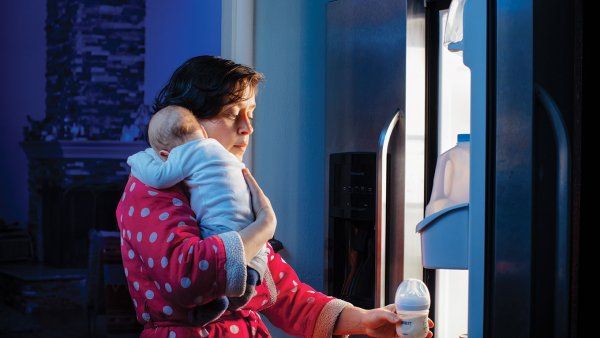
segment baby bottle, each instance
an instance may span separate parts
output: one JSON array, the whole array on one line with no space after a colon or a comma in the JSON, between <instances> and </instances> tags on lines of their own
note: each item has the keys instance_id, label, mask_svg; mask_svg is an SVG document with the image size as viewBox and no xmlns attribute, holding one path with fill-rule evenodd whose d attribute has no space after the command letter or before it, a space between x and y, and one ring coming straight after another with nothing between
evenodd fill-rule
<instances>
[{"instance_id":1,"label":"baby bottle","mask_svg":"<svg viewBox=\"0 0 600 338\"><path fill-rule=\"evenodd\" d=\"M395 301L396 311L403 323L396 325L396 331L399 337L414 338L425 338L428 332L428 316L430 305L430 295L428 289L424 283L417 279L409 279L403 281L399 286L395 295Z\"/></svg>"}]
</instances>

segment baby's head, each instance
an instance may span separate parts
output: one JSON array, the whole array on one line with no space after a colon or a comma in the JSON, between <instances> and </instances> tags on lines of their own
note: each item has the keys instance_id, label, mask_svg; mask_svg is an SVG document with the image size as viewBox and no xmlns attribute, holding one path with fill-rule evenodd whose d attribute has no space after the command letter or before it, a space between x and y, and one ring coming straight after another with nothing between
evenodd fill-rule
<instances>
[{"instance_id":1,"label":"baby's head","mask_svg":"<svg viewBox=\"0 0 600 338\"><path fill-rule=\"evenodd\" d=\"M149 123L148 130L148 136L150 145L165 161L170 151L175 147L194 139L203 138L207 138L204 130L191 111L182 107L172 105L164 108L156 112L152 117Z\"/></svg>"}]
</instances>

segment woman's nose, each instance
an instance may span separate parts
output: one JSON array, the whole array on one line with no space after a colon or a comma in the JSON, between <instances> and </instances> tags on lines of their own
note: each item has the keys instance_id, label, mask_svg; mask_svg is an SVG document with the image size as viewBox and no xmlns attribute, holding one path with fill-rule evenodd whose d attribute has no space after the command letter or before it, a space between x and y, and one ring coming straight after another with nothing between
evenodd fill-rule
<instances>
[{"instance_id":1,"label":"woman's nose","mask_svg":"<svg viewBox=\"0 0 600 338\"><path fill-rule=\"evenodd\" d=\"M241 120L240 125L238 129L238 132L243 135L248 135L252 134L254 129L253 128L251 122L251 120L247 117L246 117Z\"/></svg>"}]
</instances>

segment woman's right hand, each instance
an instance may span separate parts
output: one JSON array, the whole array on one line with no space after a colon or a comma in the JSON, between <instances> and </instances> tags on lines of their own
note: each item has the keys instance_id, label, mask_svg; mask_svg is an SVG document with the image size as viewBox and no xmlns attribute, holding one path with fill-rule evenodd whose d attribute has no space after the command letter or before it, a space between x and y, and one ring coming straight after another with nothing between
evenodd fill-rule
<instances>
[{"instance_id":1,"label":"woman's right hand","mask_svg":"<svg viewBox=\"0 0 600 338\"><path fill-rule=\"evenodd\" d=\"M274 212L270 201L264 193L252 175L247 168L243 168L244 177L249 187L252 199L252 204L255 215L256 220L269 220L273 227L273 234L276 226L276 217Z\"/></svg>"},{"instance_id":2,"label":"woman's right hand","mask_svg":"<svg viewBox=\"0 0 600 338\"><path fill-rule=\"evenodd\" d=\"M269 200L247 168L242 169L244 176L250 190L252 201L252 205L255 216L255 221L239 232L243 242L245 251L246 261L250 261L268 240L272 238L275 232L277 221L276 216Z\"/></svg>"}]
</instances>

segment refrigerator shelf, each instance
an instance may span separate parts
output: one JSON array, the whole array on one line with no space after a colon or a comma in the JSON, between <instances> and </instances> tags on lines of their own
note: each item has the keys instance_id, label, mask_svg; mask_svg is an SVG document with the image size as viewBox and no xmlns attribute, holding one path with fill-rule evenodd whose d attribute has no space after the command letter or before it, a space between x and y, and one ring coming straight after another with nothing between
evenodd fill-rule
<instances>
[{"instance_id":1,"label":"refrigerator shelf","mask_svg":"<svg viewBox=\"0 0 600 338\"><path fill-rule=\"evenodd\" d=\"M469 203L461 203L435 213L425 218L417 226L415 231L421 234L422 257L423 267L431 269L468 269L468 244L469 222Z\"/></svg>"}]
</instances>

